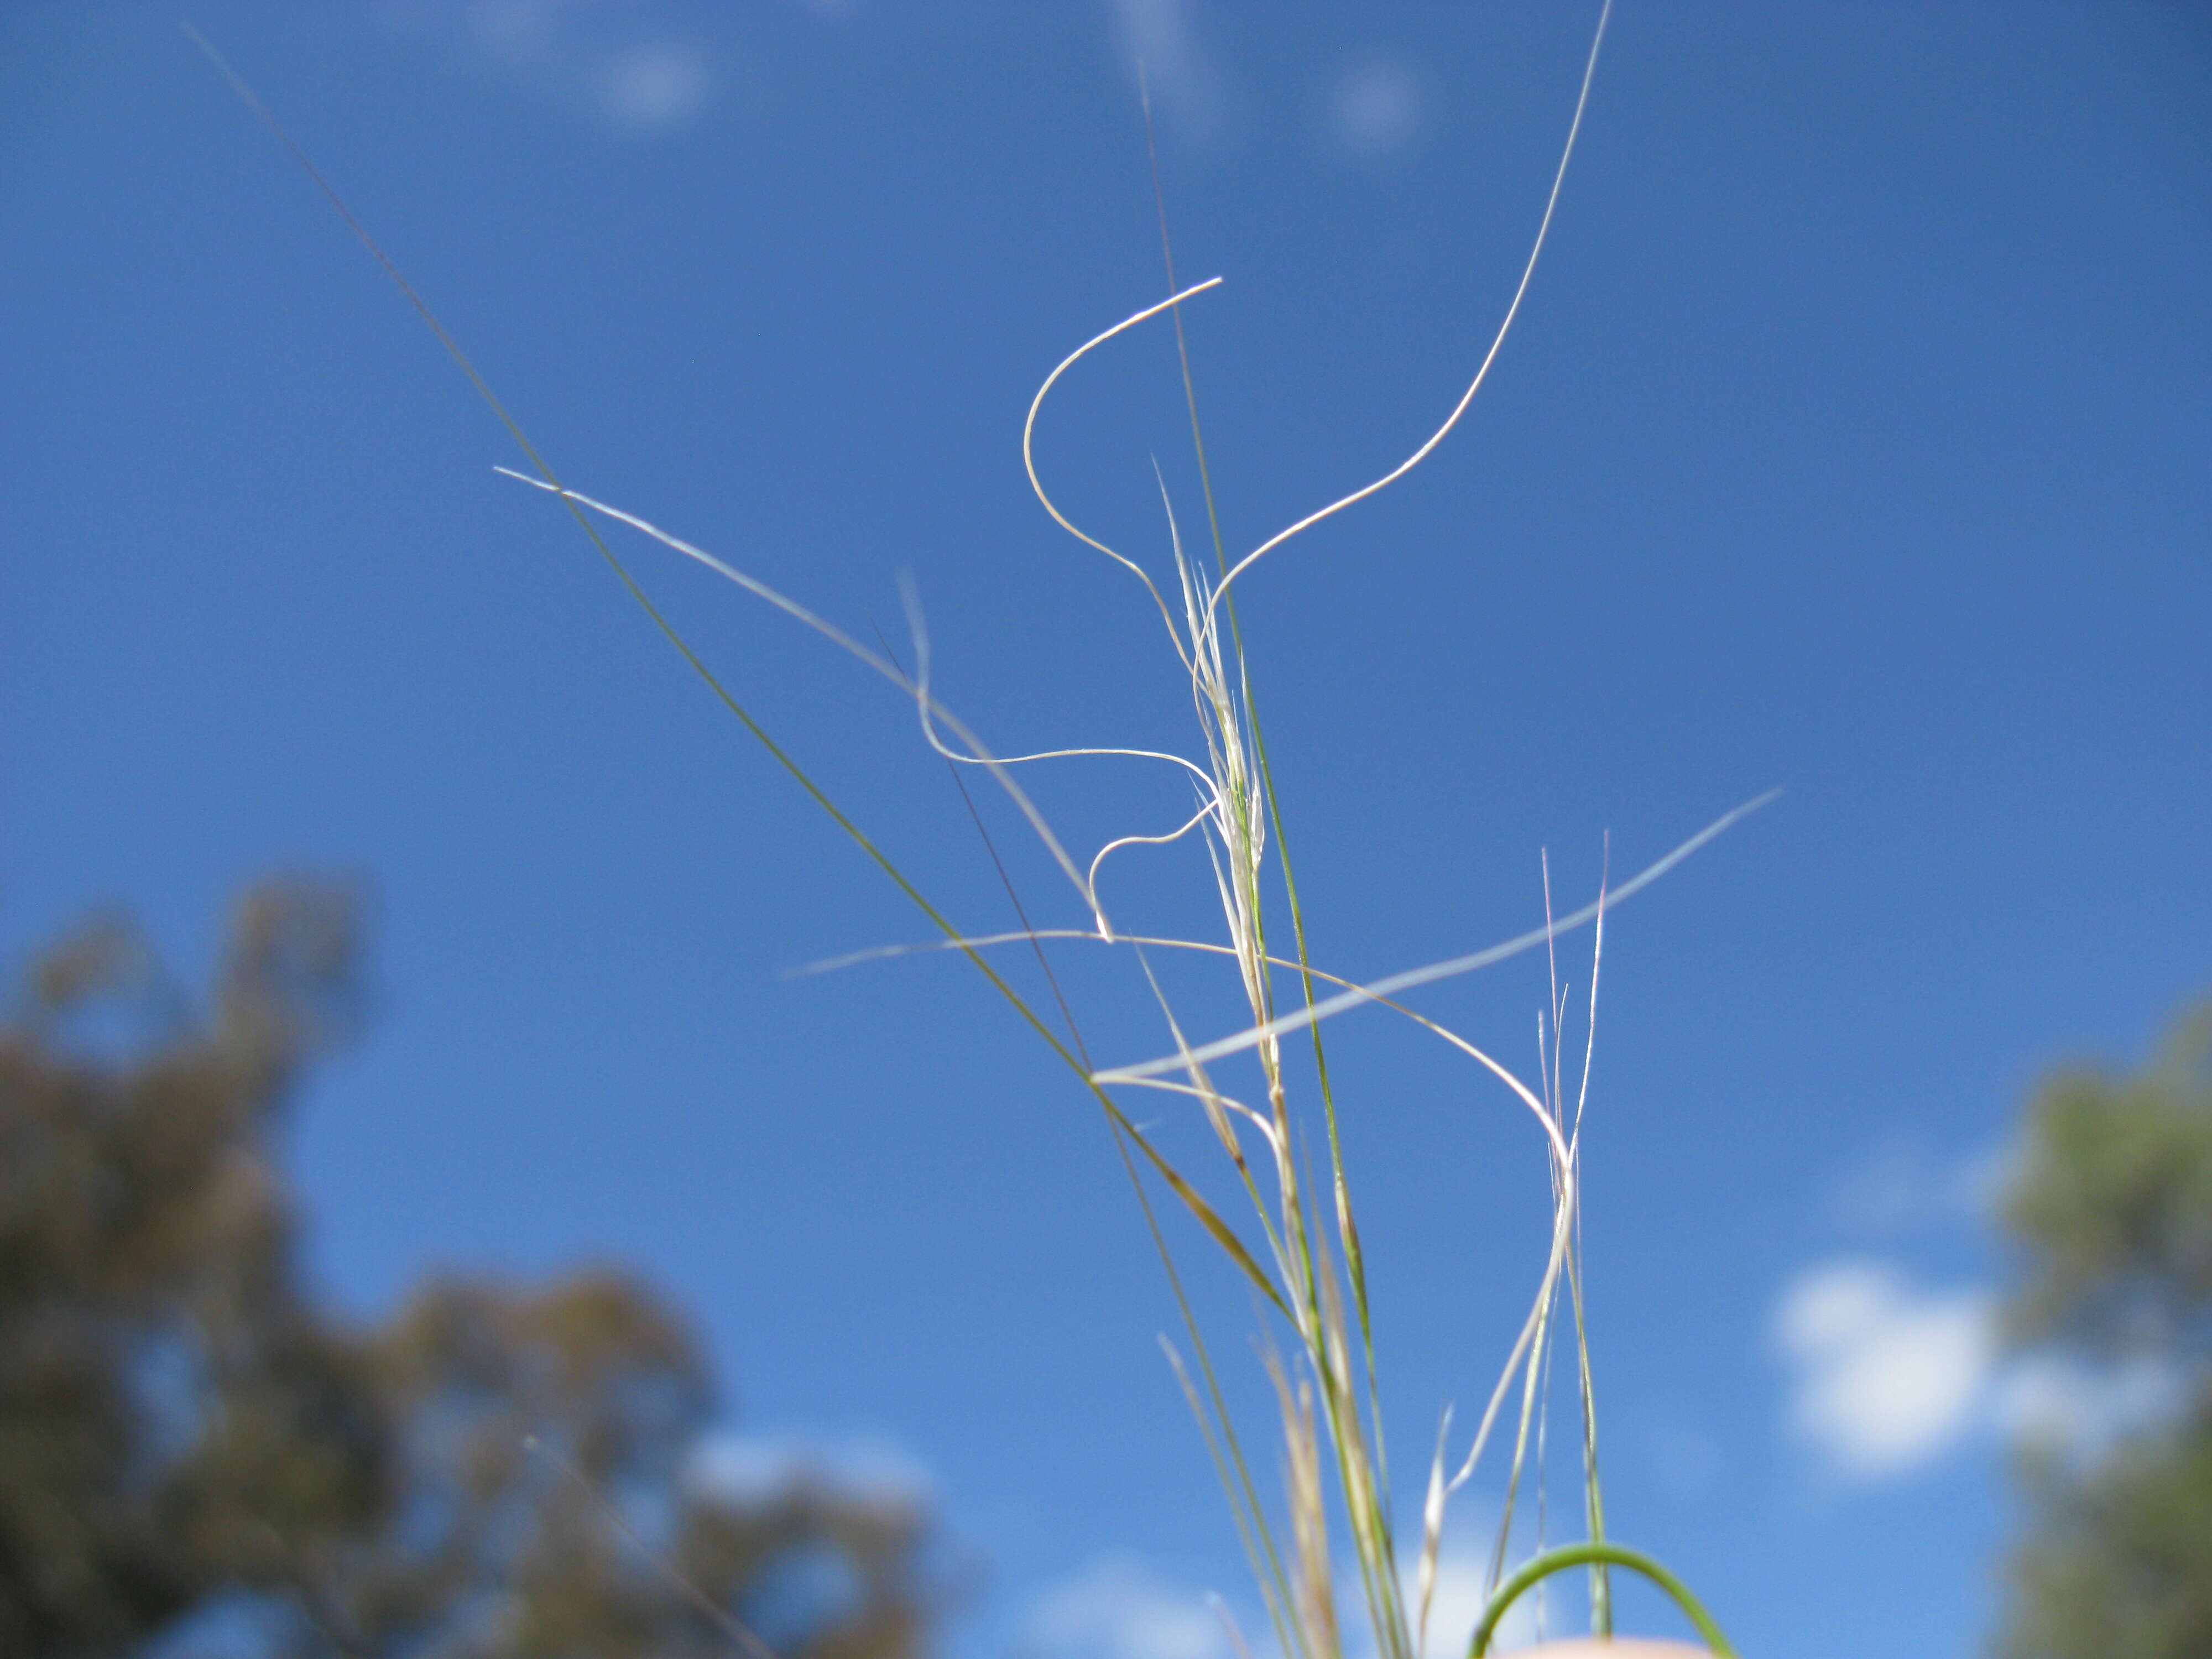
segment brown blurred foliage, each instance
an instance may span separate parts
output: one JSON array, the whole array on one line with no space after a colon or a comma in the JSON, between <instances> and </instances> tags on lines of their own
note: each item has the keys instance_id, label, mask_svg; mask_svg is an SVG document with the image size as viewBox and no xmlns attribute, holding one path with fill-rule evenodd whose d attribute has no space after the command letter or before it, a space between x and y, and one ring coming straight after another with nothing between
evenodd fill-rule
<instances>
[{"instance_id":1,"label":"brown blurred foliage","mask_svg":"<svg viewBox=\"0 0 2212 1659\"><path fill-rule=\"evenodd\" d=\"M710 1379L685 1326L632 1277L590 1270L536 1287L453 1278L424 1284L386 1324L352 1328L317 1306L295 1263L295 1223L270 1143L302 1072L354 1024L358 1006L356 912L342 891L296 883L258 888L242 900L207 1011L162 993L150 957L127 926L90 926L37 961L0 1038L0 1654L103 1659L204 1628L210 1651L384 1659L763 1656L745 1621L770 1619L784 1659L908 1659L921 1653L941 1595L928 1565L929 1520L914 1498L796 1477L738 1497L701 1489L686 1462L714 1410ZM124 1042L81 1035L118 1008L154 1030Z\"/></svg>"},{"instance_id":2,"label":"brown blurred foliage","mask_svg":"<svg viewBox=\"0 0 2212 1659\"><path fill-rule=\"evenodd\" d=\"M2212 1653L2212 1003L2180 1018L2150 1064L2132 1075L2080 1067L2048 1079L2030 1107L2021 1160L2006 1198L2003 1220L2025 1254L2026 1273L2008 1310L2010 1338L2027 1352L2068 1359L2092 1378L2151 1377L2160 1398L2077 1443L2030 1443L2021 1457L2032 1522L2010 1564L2011 1604L1999 1650L2009 1659L2203 1659Z\"/></svg>"}]
</instances>

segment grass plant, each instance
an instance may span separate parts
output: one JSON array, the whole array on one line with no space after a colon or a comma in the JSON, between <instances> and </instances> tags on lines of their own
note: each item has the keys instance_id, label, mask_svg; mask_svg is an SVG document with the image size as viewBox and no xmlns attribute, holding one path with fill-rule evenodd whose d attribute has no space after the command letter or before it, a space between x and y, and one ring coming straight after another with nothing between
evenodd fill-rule
<instances>
[{"instance_id":1,"label":"grass plant","mask_svg":"<svg viewBox=\"0 0 2212 1659\"><path fill-rule=\"evenodd\" d=\"M1126 572L1159 619L1191 700L1196 731L1188 755L1127 748L1069 748L1002 756L932 690L929 636L909 592L910 666L687 539L565 485L408 281L257 98L204 40L198 42L397 284L514 440L527 466L500 471L556 498L635 600L728 712L938 932L932 945L878 947L817 968L921 950L956 952L988 981L1103 1113L1179 1310L1182 1340L1164 1344L1246 1550L1275 1645L1285 1659L1418 1659L1426 1654L1449 1505L1502 1437L1503 1498L1487 1569L1491 1605L1467 1640L1481 1654L1512 1601L1555 1571L1587 1567L1592 1632L1611 1634L1610 1567L1644 1571L1676 1596L1715 1650L1728 1651L1716 1626L1662 1567L1607 1540L1581 1268L1581 1158L1607 913L1761 804L1765 797L1731 811L1645 870L1557 915L1545 866L1543 927L1488 947L1363 984L1316 963L1235 599L1261 562L1313 526L1391 486L1443 445L1485 383L1533 282L1579 137L1612 5L1606 0L1544 209L1509 305L1462 394L1427 439L1388 472L1312 511L1233 558L1221 532L1182 310L1222 279L1178 286L1155 152L1152 167L1169 294L1085 339L1042 380L1021 430L1022 460L1041 507L1070 537ZM1427 1465L1413 1559L1400 1547L1383 1431L1369 1286L1324 1027L1334 1017L1370 1006L1389 1010L1485 1072L1534 1120L1544 1150L1552 1211L1544 1266L1511 1346L1461 1448L1446 1411ZM701 564L854 657L913 705L924 741L955 769L980 771L1011 804L1066 884L1080 926L1038 926L1009 881L1021 928L974 934L930 897L770 733L653 604L601 526L620 526ZM1164 477L1158 483L1168 580L1070 520L1039 472L1033 441L1053 390L1086 356L1158 319L1171 323L1200 490L1204 552L1193 551ZM1261 1353L1273 1396L1285 1491L1279 1508L1263 1497L1255 1428L1232 1416L1217 1351L1199 1322L1158 1200L1187 1212L1231 1271L1249 1284L1270 1324ZM1193 792L1189 817L1170 831L1118 835L1084 860L1066 845L1021 779L1026 766L1103 757L1140 759L1179 771ZM1538 1018L1538 1071L1532 1079L1402 1000L1404 992L1540 948L1549 957L1551 993ZM1218 932L1189 938L1130 933L1115 927L1100 892L1101 870L1116 854L1195 843L1204 845L1218 898ZM1136 1063L1097 1064L1046 950L1079 945L1127 952L1162 1023L1163 1053ZM1509 1572L1525 1491L1540 1512L1551 1369L1564 1336L1573 1369L1584 1540L1539 1553ZM1201 1114L1249 1214L1232 1220L1136 1121L1127 1101L1162 1092ZM1249 1019L1224 1036L1195 1038L1154 967L1170 951L1228 958ZM1048 1011L1018 988L994 958L1011 946L1034 951L1057 1006ZM1587 990L1574 999L1560 977L1559 942L1585 925L1591 929ZM1348 1545L1364 1639L1347 1635L1338 1529ZM1311 1157L1308 1127L1317 1115L1322 1158Z\"/></svg>"}]
</instances>

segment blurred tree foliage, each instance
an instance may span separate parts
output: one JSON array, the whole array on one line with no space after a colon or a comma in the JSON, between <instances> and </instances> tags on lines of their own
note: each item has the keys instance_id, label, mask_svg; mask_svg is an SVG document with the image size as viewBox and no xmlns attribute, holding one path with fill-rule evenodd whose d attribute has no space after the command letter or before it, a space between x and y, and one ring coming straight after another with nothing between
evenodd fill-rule
<instances>
[{"instance_id":1,"label":"blurred tree foliage","mask_svg":"<svg viewBox=\"0 0 2212 1659\"><path fill-rule=\"evenodd\" d=\"M738 1496L704 1490L686 1472L714 1404L702 1360L684 1327L631 1278L583 1272L538 1288L453 1279L425 1284L386 1325L352 1329L315 1305L296 1264L295 1226L270 1141L303 1068L352 1024L356 1008L355 915L341 893L279 884L245 897L209 1011L167 995L136 936L112 922L85 929L34 964L17 1015L0 1028L0 1654L102 1659L164 1643L272 1656L493 1659L765 1655L751 1629L765 1624L785 1659L906 1659L922 1652L939 1593L927 1567L928 1519L912 1497L794 1477Z\"/></svg>"},{"instance_id":2,"label":"blurred tree foliage","mask_svg":"<svg viewBox=\"0 0 2212 1659\"><path fill-rule=\"evenodd\" d=\"M2023 1465L2033 1517L2011 1565L2012 1607L2002 1648L2010 1659L2203 1659L2212 1655L2212 1003L2178 1024L2153 1063L2135 1077L2075 1069L2051 1078L2031 1106L2023 1159L2006 1200L2005 1221L2027 1253L2028 1269L2010 1307L2010 1336L2026 1351L2068 1358L2091 1376L2152 1378L2157 1410L2023 1449Z\"/></svg>"}]
</instances>

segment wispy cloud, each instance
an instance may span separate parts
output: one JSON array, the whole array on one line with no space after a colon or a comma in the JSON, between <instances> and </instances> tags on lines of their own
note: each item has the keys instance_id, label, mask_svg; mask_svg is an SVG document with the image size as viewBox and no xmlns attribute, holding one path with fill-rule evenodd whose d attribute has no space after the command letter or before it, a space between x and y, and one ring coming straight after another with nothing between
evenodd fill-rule
<instances>
[{"instance_id":1,"label":"wispy cloud","mask_svg":"<svg viewBox=\"0 0 2212 1659\"><path fill-rule=\"evenodd\" d=\"M831 1437L789 1434L744 1434L726 1430L708 1434L694 1448L684 1477L696 1492L736 1504L763 1503L809 1481L824 1482L848 1492L902 1504L921 1504L929 1498L936 1484L930 1469L917 1457L887 1437L871 1434Z\"/></svg>"},{"instance_id":2,"label":"wispy cloud","mask_svg":"<svg viewBox=\"0 0 2212 1659\"><path fill-rule=\"evenodd\" d=\"M1923 1140L1900 1134L1882 1140L1845 1167L1830 1196L1827 1207L1834 1222L1845 1231L1865 1237L1889 1238L1964 1224L1979 1224L1989 1214L2009 1171L2015 1150L2008 1143L1994 1143L1962 1155L1943 1155Z\"/></svg>"},{"instance_id":3,"label":"wispy cloud","mask_svg":"<svg viewBox=\"0 0 2212 1659\"><path fill-rule=\"evenodd\" d=\"M1439 1553L1421 1659L1458 1659L1466 1653L1471 1635L1486 1607L1487 1552L1476 1545L1446 1546ZM1495 1645L1502 1650L1516 1650L1535 1639L1547 1623L1543 1616L1548 1604L1545 1588L1541 1586L1514 1605L1499 1625ZM1340 1605L1354 1609L1361 1605L1358 1579L1348 1571ZM1408 1608L1418 1608L1418 1587L1410 1571L1402 1576L1401 1589ZM1370 1656L1376 1651L1371 1632L1360 1633L1364 1650ZM1457 1518L1470 1535L1479 1531L1464 1515Z\"/></svg>"},{"instance_id":4,"label":"wispy cloud","mask_svg":"<svg viewBox=\"0 0 2212 1659\"><path fill-rule=\"evenodd\" d=\"M1336 80L1331 94L1328 113L1331 135L1341 148L1361 159L1382 159L1404 151L1419 135L1427 102L1419 77L1409 65L1392 58L1373 58L1348 69Z\"/></svg>"},{"instance_id":5,"label":"wispy cloud","mask_svg":"<svg viewBox=\"0 0 2212 1659\"><path fill-rule=\"evenodd\" d=\"M1200 50L1192 32L1188 0L1110 0L1120 47L1133 70L1140 64L1155 105L1201 132L1213 129L1222 118L1225 101L1223 87Z\"/></svg>"},{"instance_id":6,"label":"wispy cloud","mask_svg":"<svg viewBox=\"0 0 2212 1659\"><path fill-rule=\"evenodd\" d=\"M1279 1654L1263 1618L1248 1607L1233 1614L1224 1597L1176 1586L1133 1555L1102 1555L1036 1599L1024 1629L1024 1645L1045 1659L1237 1659L1243 1651L1269 1658ZM1458 1659L1486 1606L1487 1548L1474 1540L1447 1544L1440 1556L1422 1659ZM1354 1563L1340 1561L1337 1596L1346 1653L1355 1659L1374 1659L1378 1649L1360 1612L1363 1595ZM1540 1591L1518 1601L1498 1627L1498 1642L1502 1650L1522 1648L1546 1629L1546 1598ZM1462 1540L1474 1540L1488 1529L1477 1508L1457 1518ZM1416 1586L1409 1566L1401 1585L1409 1608L1415 1605ZM1231 1640L1226 1620L1238 1619L1238 1639ZM1559 1634L1560 1620L1553 1618L1550 1634Z\"/></svg>"},{"instance_id":7,"label":"wispy cloud","mask_svg":"<svg viewBox=\"0 0 2212 1659\"><path fill-rule=\"evenodd\" d=\"M459 13L465 32L478 48L514 73L581 103L616 125L641 130L665 128L685 120L703 107L715 79L705 51L684 40L641 32L624 8L584 0L472 0Z\"/></svg>"},{"instance_id":8,"label":"wispy cloud","mask_svg":"<svg viewBox=\"0 0 2212 1659\"><path fill-rule=\"evenodd\" d=\"M1795 1374L1789 1415L1791 1426L1841 1477L1863 1482L1899 1476L1927 1466L1955 1445L1976 1424L1995 1370L1993 1297L1978 1287L1940 1291L1918 1288L1892 1266L1860 1261L1828 1263L1804 1273L1787 1289L1776 1315L1773 1338Z\"/></svg>"},{"instance_id":9,"label":"wispy cloud","mask_svg":"<svg viewBox=\"0 0 2212 1659\"><path fill-rule=\"evenodd\" d=\"M1096 1559L1073 1577L1044 1592L1035 1602L1025 1631L1030 1644L1052 1659L1229 1659L1230 1647L1221 1620L1203 1595L1175 1588L1136 1558L1116 1555Z\"/></svg>"},{"instance_id":10,"label":"wispy cloud","mask_svg":"<svg viewBox=\"0 0 2212 1659\"><path fill-rule=\"evenodd\" d=\"M2094 1457L2121 1436L2169 1416L2185 1401L2187 1379L2184 1370L2170 1358L2145 1355L2101 1368L2058 1356L2039 1355L2025 1358L2008 1367L1992 1390L1992 1407L1998 1426L2017 1441L2075 1457Z\"/></svg>"},{"instance_id":11,"label":"wispy cloud","mask_svg":"<svg viewBox=\"0 0 2212 1659\"><path fill-rule=\"evenodd\" d=\"M712 79L705 55L694 48L665 41L642 44L617 52L601 66L598 95L607 113L620 123L639 126L660 126L686 118L703 104Z\"/></svg>"}]
</instances>

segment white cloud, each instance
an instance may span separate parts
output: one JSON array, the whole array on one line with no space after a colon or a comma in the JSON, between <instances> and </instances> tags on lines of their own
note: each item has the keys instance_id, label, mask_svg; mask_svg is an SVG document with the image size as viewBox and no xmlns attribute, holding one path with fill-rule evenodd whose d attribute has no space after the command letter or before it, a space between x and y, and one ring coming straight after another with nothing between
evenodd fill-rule
<instances>
[{"instance_id":1,"label":"white cloud","mask_svg":"<svg viewBox=\"0 0 2212 1659\"><path fill-rule=\"evenodd\" d=\"M638 129L664 128L689 118L703 106L714 79L710 62L701 48L667 39L638 39L626 26L623 8L596 4L594 0L474 0L465 11L466 31L481 50L513 72L590 106L617 125Z\"/></svg>"},{"instance_id":2,"label":"white cloud","mask_svg":"<svg viewBox=\"0 0 2212 1659\"><path fill-rule=\"evenodd\" d=\"M1030 1643L1053 1659L1229 1659L1230 1647L1219 1617L1203 1595L1174 1589L1141 1562L1125 1555L1097 1559L1074 1577L1044 1592L1036 1601L1026 1628Z\"/></svg>"},{"instance_id":3,"label":"white cloud","mask_svg":"<svg viewBox=\"0 0 2212 1659\"><path fill-rule=\"evenodd\" d=\"M1823 1265L1802 1273L1785 1292L1773 1327L1778 1347L1796 1371L1790 1416L1792 1429L1817 1449L1838 1474L1863 1481L1897 1476L1923 1467L1948 1449L1973 1427L1993 1372L1993 1299L1983 1290L1927 1291L1914 1286L1893 1268L1879 1263L1849 1261Z\"/></svg>"},{"instance_id":4,"label":"white cloud","mask_svg":"<svg viewBox=\"0 0 2212 1659\"><path fill-rule=\"evenodd\" d=\"M2074 1459L2094 1459L2119 1438L2167 1419L2186 1401L2186 1376L2171 1358L2150 1354L2103 1364L2057 1352L2031 1353L1999 1363L1995 1296L1978 1286L1937 1291L1917 1287L1893 1266L1871 1261L1841 1261L1808 1269L1784 1292L1773 1324L1776 1344L1796 1373L1789 1413L1791 1427L1844 1477L1868 1481L1907 1474L1932 1462L1970 1435L1996 1436ZM1995 1158L1976 1160L1986 1170Z\"/></svg>"},{"instance_id":5,"label":"white cloud","mask_svg":"<svg viewBox=\"0 0 2212 1659\"><path fill-rule=\"evenodd\" d=\"M767 1501L809 1480L825 1481L846 1492L877 1497L888 1503L918 1504L928 1498L935 1484L930 1471L917 1457L886 1437L868 1434L830 1437L784 1434L755 1435L724 1430L708 1433L693 1449L685 1470L686 1480L700 1493L743 1505Z\"/></svg>"},{"instance_id":6,"label":"white cloud","mask_svg":"<svg viewBox=\"0 0 2212 1659\"><path fill-rule=\"evenodd\" d=\"M1418 78L1407 65L1393 60L1374 59L1352 70L1338 82L1332 97L1331 114L1334 133L1344 148L1362 157L1378 158L1405 149L1419 131L1425 101Z\"/></svg>"}]
</instances>

